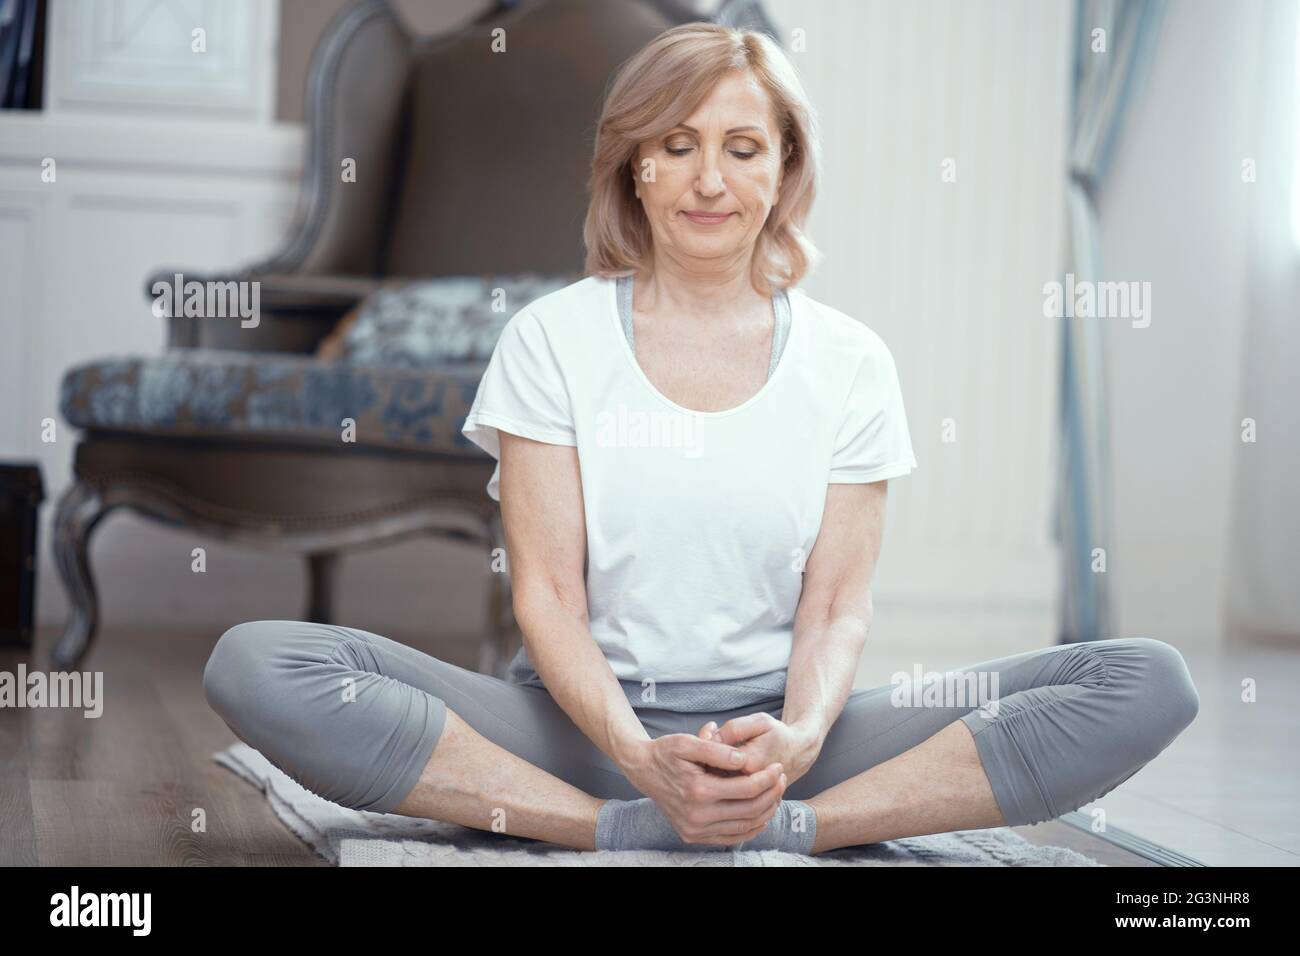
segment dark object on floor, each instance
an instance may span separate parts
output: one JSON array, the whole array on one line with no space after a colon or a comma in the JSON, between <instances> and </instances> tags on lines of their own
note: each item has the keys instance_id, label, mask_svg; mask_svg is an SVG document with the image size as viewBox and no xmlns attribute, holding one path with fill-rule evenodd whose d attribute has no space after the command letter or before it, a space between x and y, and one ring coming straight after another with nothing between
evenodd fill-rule
<instances>
[{"instance_id":1,"label":"dark object on floor","mask_svg":"<svg viewBox=\"0 0 1300 956\"><path fill-rule=\"evenodd\" d=\"M47 0L4 0L0 5L0 109L40 110L42 98L43 55Z\"/></svg>"},{"instance_id":2,"label":"dark object on floor","mask_svg":"<svg viewBox=\"0 0 1300 956\"><path fill-rule=\"evenodd\" d=\"M45 496L39 464L31 463L17 464L0 464L0 644L17 644L31 648L33 642L39 506Z\"/></svg>"}]
</instances>

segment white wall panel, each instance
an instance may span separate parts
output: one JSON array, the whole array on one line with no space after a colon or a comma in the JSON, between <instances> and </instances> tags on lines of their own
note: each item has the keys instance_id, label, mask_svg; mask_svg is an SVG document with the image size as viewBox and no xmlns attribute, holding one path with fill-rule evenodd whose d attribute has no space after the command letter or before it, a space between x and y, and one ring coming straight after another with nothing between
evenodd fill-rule
<instances>
[{"instance_id":1,"label":"white wall panel","mask_svg":"<svg viewBox=\"0 0 1300 956\"><path fill-rule=\"evenodd\" d=\"M61 115L0 115L0 322L0 458L38 461L48 496L42 511L38 621L58 626L65 620L66 600L51 559L50 538L55 503L68 484L77 434L59 414L59 384L69 366L112 355L157 354L165 347L166 326L151 313L144 291L145 278L163 266L199 271L227 269L270 252L285 236L296 195L303 137L300 128L164 121ZM252 582L252 608L263 594L267 605L295 614L301 573L293 562L247 555L223 563L205 582L177 576L177 568L188 570L188 548L205 543L115 511L97 531L92 550L106 626L160 626L176 622L178 607L194 612L189 624L220 620L229 610L229 593L241 593ZM57 423L56 442L41 441L41 421L48 417ZM42 161L55 159L55 181L42 182Z\"/></svg>"},{"instance_id":2,"label":"white wall panel","mask_svg":"<svg viewBox=\"0 0 1300 956\"><path fill-rule=\"evenodd\" d=\"M1070 4L1038 0L881 2L874 0L829 0L815 3L774 2L770 9L787 43L796 27L805 31L807 51L794 54L806 87L822 119L825 175L811 222L811 234L826 258L805 286L811 295L861 320L880 334L896 356L919 469L891 485L891 505L877 588L878 600L922 606L1009 606L1049 612L1057 593L1058 562L1051 520L1059 329L1042 315L1042 285L1060 273ZM942 421L955 419L957 442L940 441ZM950 157L956 164L956 182L943 182L940 165Z\"/></svg>"},{"instance_id":3,"label":"white wall panel","mask_svg":"<svg viewBox=\"0 0 1300 956\"><path fill-rule=\"evenodd\" d=\"M51 6L49 31L48 108L53 111L166 111L181 115L200 115L266 123L273 117L279 0L56 0ZM202 49L196 51L195 30L202 30Z\"/></svg>"}]
</instances>

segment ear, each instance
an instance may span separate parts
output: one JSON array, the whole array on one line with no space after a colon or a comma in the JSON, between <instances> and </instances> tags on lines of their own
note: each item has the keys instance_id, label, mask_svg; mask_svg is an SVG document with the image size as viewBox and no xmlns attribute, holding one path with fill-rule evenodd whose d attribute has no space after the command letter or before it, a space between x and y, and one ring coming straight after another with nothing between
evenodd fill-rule
<instances>
[{"instance_id":1,"label":"ear","mask_svg":"<svg viewBox=\"0 0 1300 956\"><path fill-rule=\"evenodd\" d=\"M640 178L637 167L639 151L634 153L629 163L632 181L635 195L640 199Z\"/></svg>"}]
</instances>

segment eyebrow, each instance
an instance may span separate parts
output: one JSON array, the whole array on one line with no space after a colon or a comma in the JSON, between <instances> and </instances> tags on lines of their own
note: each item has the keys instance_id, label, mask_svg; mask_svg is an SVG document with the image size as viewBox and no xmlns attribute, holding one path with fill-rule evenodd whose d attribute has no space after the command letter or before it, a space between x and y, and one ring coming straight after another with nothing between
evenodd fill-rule
<instances>
[{"instance_id":1,"label":"eyebrow","mask_svg":"<svg viewBox=\"0 0 1300 956\"><path fill-rule=\"evenodd\" d=\"M732 128L725 131L725 135L730 135L735 133L749 131L765 132L760 126L745 126ZM678 128L687 130L698 135L698 130L686 124L680 124Z\"/></svg>"}]
</instances>

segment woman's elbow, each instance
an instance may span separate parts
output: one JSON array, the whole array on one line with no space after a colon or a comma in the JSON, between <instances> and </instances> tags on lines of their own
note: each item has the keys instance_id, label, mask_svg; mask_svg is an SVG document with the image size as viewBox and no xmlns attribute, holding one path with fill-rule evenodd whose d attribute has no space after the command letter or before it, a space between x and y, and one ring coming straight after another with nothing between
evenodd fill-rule
<instances>
[{"instance_id":1,"label":"woman's elbow","mask_svg":"<svg viewBox=\"0 0 1300 956\"><path fill-rule=\"evenodd\" d=\"M526 642L530 628L530 623L548 619L554 620L558 616L573 619L584 628L589 627L589 611L586 598L585 589L548 579L544 579L515 587L512 592L513 610Z\"/></svg>"}]
</instances>

